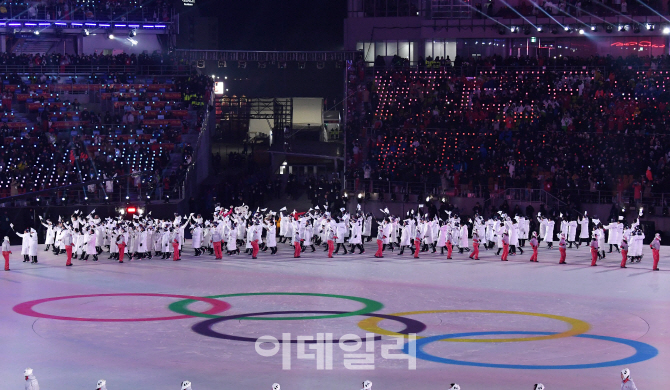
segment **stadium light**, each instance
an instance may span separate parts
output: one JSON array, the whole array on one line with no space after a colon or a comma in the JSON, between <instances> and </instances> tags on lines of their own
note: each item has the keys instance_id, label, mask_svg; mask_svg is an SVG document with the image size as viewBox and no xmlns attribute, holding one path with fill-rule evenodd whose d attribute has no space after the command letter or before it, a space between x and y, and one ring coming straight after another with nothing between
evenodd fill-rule
<instances>
[{"instance_id":1,"label":"stadium light","mask_svg":"<svg viewBox=\"0 0 670 390\"><path fill-rule=\"evenodd\" d=\"M113 33L109 33L108 36L109 39L112 40L116 37L114 35Z\"/></svg>"},{"instance_id":2,"label":"stadium light","mask_svg":"<svg viewBox=\"0 0 670 390\"><path fill-rule=\"evenodd\" d=\"M35 35L40 35L40 31L36 30L34 32Z\"/></svg>"},{"instance_id":3,"label":"stadium light","mask_svg":"<svg viewBox=\"0 0 670 390\"><path fill-rule=\"evenodd\" d=\"M663 34L667 35L670 34L670 27L664 27L663 30Z\"/></svg>"},{"instance_id":4,"label":"stadium light","mask_svg":"<svg viewBox=\"0 0 670 390\"><path fill-rule=\"evenodd\" d=\"M585 34L585 33L584 29L579 29L579 34L581 35Z\"/></svg>"}]
</instances>

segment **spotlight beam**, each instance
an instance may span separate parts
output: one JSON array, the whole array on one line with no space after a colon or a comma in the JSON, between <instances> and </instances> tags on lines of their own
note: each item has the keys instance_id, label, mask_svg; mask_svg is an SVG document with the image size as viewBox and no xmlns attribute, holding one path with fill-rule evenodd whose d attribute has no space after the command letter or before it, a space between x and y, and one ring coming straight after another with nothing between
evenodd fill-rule
<instances>
[{"instance_id":1,"label":"spotlight beam","mask_svg":"<svg viewBox=\"0 0 670 390\"><path fill-rule=\"evenodd\" d=\"M560 22L547 12L533 0L529 0L531 4L532 4L542 12L559 25L563 28L565 28L566 27L562 24Z\"/></svg>"},{"instance_id":2,"label":"spotlight beam","mask_svg":"<svg viewBox=\"0 0 670 390\"><path fill-rule=\"evenodd\" d=\"M563 10L558 9L560 10L559 11L568 16L572 18L578 22L589 28L591 27L591 25L586 23L579 19L575 16L574 16Z\"/></svg>"},{"instance_id":3,"label":"spotlight beam","mask_svg":"<svg viewBox=\"0 0 670 390\"><path fill-rule=\"evenodd\" d=\"M622 16L628 19L637 24L638 22L634 19L631 17L621 13L608 6L601 2L597 0L595 0L592 2L601 6L606 9L607 9L620 16Z\"/></svg>"},{"instance_id":4,"label":"spotlight beam","mask_svg":"<svg viewBox=\"0 0 670 390\"><path fill-rule=\"evenodd\" d=\"M474 11L482 15L500 25L510 30L510 27L487 15L481 11L480 11L473 6L469 4L462 0L458 0L461 1L459 2L467 6Z\"/></svg>"},{"instance_id":5,"label":"spotlight beam","mask_svg":"<svg viewBox=\"0 0 670 390\"><path fill-rule=\"evenodd\" d=\"M571 4L566 4L569 6L581 11L581 12L586 14L590 16L600 20L609 25L613 27L615 27L615 25L614 24L609 22L605 19L601 17L586 11L585 10L581 8Z\"/></svg>"},{"instance_id":6,"label":"spotlight beam","mask_svg":"<svg viewBox=\"0 0 670 390\"><path fill-rule=\"evenodd\" d=\"M520 13L513 7L510 5L504 0L500 0L502 3L506 5L510 9L531 25L536 29L537 29L537 26L530 21L530 20L525 17Z\"/></svg>"},{"instance_id":7,"label":"spotlight beam","mask_svg":"<svg viewBox=\"0 0 670 390\"><path fill-rule=\"evenodd\" d=\"M637 3L645 7L653 12L663 19L668 22L670 22L670 20L664 16L654 9L643 2L639 0L637 0Z\"/></svg>"}]
</instances>

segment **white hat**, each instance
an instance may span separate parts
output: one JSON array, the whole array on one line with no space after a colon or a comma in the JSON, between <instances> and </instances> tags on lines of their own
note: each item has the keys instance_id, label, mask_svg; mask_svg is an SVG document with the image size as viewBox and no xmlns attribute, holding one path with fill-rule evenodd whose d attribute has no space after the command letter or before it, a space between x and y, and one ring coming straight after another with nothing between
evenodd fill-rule
<instances>
[{"instance_id":1,"label":"white hat","mask_svg":"<svg viewBox=\"0 0 670 390\"><path fill-rule=\"evenodd\" d=\"M191 382L189 381L183 381L181 385L181 390L191 390Z\"/></svg>"},{"instance_id":2,"label":"white hat","mask_svg":"<svg viewBox=\"0 0 670 390\"><path fill-rule=\"evenodd\" d=\"M366 390L370 390L372 386L372 382L369 380L365 380L363 383L363 389Z\"/></svg>"},{"instance_id":3,"label":"white hat","mask_svg":"<svg viewBox=\"0 0 670 390\"><path fill-rule=\"evenodd\" d=\"M622 379L625 380L629 378L630 376L630 370L628 368L624 368L621 372Z\"/></svg>"},{"instance_id":4,"label":"white hat","mask_svg":"<svg viewBox=\"0 0 670 390\"><path fill-rule=\"evenodd\" d=\"M460 386L457 384L456 383L452 383L450 388L448 389L451 390L460 390Z\"/></svg>"},{"instance_id":5,"label":"white hat","mask_svg":"<svg viewBox=\"0 0 670 390\"><path fill-rule=\"evenodd\" d=\"M106 381L103 379L99 379L101 380L98 380L96 388L97 389L105 388L106 386Z\"/></svg>"},{"instance_id":6,"label":"white hat","mask_svg":"<svg viewBox=\"0 0 670 390\"><path fill-rule=\"evenodd\" d=\"M272 390L280 390L280 385L278 383L274 383L272 386Z\"/></svg>"},{"instance_id":7,"label":"white hat","mask_svg":"<svg viewBox=\"0 0 670 390\"><path fill-rule=\"evenodd\" d=\"M4 236L4 241L9 241L9 237L8 236Z\"/></svg>"},{"instance_id":8,"label":"white hat","mask_svg":"<svg viewBox=\"0 0 670 390\"><path fill-rule=\"evenodd\" d=\"M537 383L539 384L535 384L534 390L545 390L545 386L541 383Z\"/></svg>"},{"instance_id":9,"label":"white hat","mask_svg":"<svg viewBox=\"0 0 670 390\"><path fill-rule=\"evenodd\" d=\"M24 371L24 376L29 376L33 374L33 369L29 368L26 368Z\"/></svg>"}]
</instances>

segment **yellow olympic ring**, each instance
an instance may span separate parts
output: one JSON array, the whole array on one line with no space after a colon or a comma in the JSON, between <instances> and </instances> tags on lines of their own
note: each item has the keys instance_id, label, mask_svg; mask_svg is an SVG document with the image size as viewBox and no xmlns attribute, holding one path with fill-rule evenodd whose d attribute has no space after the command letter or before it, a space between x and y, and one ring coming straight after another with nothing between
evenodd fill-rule
<instances>
[{"instance_id":1,"label":"yellow olympic ring","mask_svg":"<svg viewBox=\"0 0 670 390\"><path fill-rule=\"evenodd\" d=\"M445 339L439 341L454 342L479 342L483 343L506 342L532 341L563 338L579 335L587 332L590 328L590 324L584 321L568 317L539 313L511 311L491 310L428 310L424 311L415 311L390 314L394 316L402 316L419 314L442 313L485 313L508 314L542 317L553 319L565 322L571 325L571 329L567 331L550 335L532 337L518 338L490 339ZM357 325L362 329L374 333L382 335L408 337L405 335L383 329L378 325L382 318L371 317L361 321ZM418 336L415 338L420 339L425 337Z\"/></svg>"}]
</instances>

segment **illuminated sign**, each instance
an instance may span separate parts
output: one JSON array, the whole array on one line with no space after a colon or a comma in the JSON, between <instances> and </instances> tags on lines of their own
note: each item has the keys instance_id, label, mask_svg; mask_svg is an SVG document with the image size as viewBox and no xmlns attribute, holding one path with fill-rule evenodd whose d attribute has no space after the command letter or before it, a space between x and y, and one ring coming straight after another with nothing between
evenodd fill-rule
<instances>
[{"instance_id":1,"label":"illuminated sign","mask_svg":"<svg viewBox=\"0 0 670 390\"><path fill-rule=\"evenodd\" d=\"M652 44L651 41L641 41L639 42L615 42L611 43L611 46L616 47L631 47L635 46L644 47L661 48L665 47L665 44L655 45L657 44Z\"/></svg>"},{"instance_id":2,"label":"illuminated sign","mask_svg":"<svg viewBox=\"0 0 670 390\"><path fill-rule=\"evenodd\" d=\"M215 82L214 89L215 94L220 95L224 94L224 83L222 82Z\"/></svg>"},{"instance_id":3,"label":"illuminated sign","mask_svg":"<svg viewBox=\"0 0 670 390\"><path fill-rule=\"evenodd\" d=\"M194 6L195 4L195 0L182 0L183 5L186 6Z\"/></svg>"},{"instance_id":4,"label":"illuminated sign","mask_svg":"<svg viewBox=\"0 0 670 390\"><path fill-rule=\"evenodd\" d=\"M130 214L134 214L136 211L136 207L128 207L127 209L127 213Z\"/></svg>"}]
</instances>

